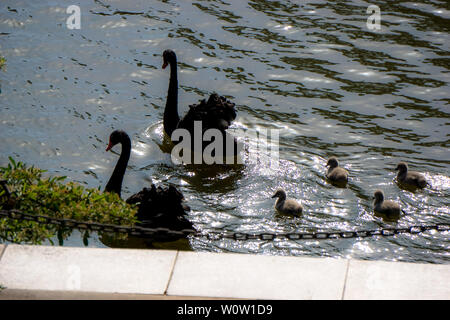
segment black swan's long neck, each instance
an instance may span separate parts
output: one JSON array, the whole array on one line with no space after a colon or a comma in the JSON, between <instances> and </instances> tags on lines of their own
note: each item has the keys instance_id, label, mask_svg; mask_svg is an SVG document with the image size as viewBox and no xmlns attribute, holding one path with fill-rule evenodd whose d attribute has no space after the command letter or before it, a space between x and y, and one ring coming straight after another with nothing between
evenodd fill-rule
<instances>
[{"instance_id":1,"label":"black swan's long neck","mask_svg":"<svg viewBox=\"0 0 450 320\"><path fill-rule=\"evenodd\" d=\"M177 63L176 59L170 60L170 78L167 99L165 108L164 115L163 123L166 134L170 137L175 129L176 129L178 124L180 120L178 113L178 92L177 69Z\"/></svg>"},{"instance_id":2,"label":"black swan's long neck","mask_svg":"<svg viewBox=\"0 0 450 320\"><path fill-rule=\"evenodd\" d=\"M122 146L122 149L120 157L111 176L111 177L106 186L105 191L110 192L114 192L121 196L121 191L123 179L126 169L130 157L131 147L131 142L129 137L125 136L121 142Z\"/></svg>"}]
</instances>

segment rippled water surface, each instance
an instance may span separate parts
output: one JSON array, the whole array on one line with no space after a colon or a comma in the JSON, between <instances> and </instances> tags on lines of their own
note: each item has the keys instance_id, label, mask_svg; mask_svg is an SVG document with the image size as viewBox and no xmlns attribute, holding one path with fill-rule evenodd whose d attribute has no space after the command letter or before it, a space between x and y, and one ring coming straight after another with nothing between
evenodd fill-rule
<instances>
[{"instance_id":1,"label":"rippled water surface","mask_svg":"<svg viewBox=\"0 0 450 320\"><path fill-rule=\"evenodd\" d=\"M66 26L68 1L4 1L0 2L0 54L7 59L6 71L0 72L0 165L6 164L10 156L91 187L105 186L121 148L112 153L104 151L111 130L122 129L129 133L133 142L133 150L124 182L124 199L150 183L171 183L180 188L192 209L189 218L199 230L206 231L212 228L243 232L270 232L373 229L378 227L449 223L450 169L449 137L450 111L450 52L449 48L450 8L448 1L429 0L423 1L248 1L132 1L82 0L75 3L81 7L81 30L69 30ZM256 162L247 163L243 168L212 173L172 164L170 154L160 149L163 139L162 118L167 92L169 73L161 69L163 49L171 48L179 55L180 113L184 115L189 105L216 91L237 103L238 117L231 128L255 132L267 129L279 129L279 169L267 170ZM194 237L189 239L190 248L197 251L244 252L284 255L322 256L443 263L449 263L450 233L429 231L422 234L356 239L292 241L213 241ZM400 189L395 183L395 166L400 161L407 161L411 169L423 172L432 186L422 191L412 192ZM383 189L387 198L398 201L406 213L397 222L389 222L373 215L371 202L374 189ZM280 186L305 206L303 217L281 216L274 211L271 195ZM351 175L347 188L335 188L324 179L327 157L336 155ZM366 26L368 4L378 4L381 9L381 31L371 31ZM120 246L103 237L92 236L90 246ZM75 232L64 245L84 246L79 233ZM137 240L121 246L142 246Z\"/></svg>"}]
</instances>

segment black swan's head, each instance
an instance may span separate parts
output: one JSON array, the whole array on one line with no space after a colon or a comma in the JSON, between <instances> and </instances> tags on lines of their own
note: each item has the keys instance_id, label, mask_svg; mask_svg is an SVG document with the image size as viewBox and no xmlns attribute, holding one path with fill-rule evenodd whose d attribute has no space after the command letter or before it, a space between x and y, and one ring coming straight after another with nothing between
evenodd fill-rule
<instances>
[{"instance_id":1,"label":"black swan's head","mask_svg":"<svg viewBox=\"0 0 450 320\"><path fill-rule=\"evenodd\" d=\"M336 157L333 157L329 158L329 159L327 163L327 166L330 166L332 168L338 167L339 164L337 159Z\"/></svg>"},{"instance_id":2,"label":"black swan's head","mask_svg":"<svg viewBox=\"0 0 450 320\"><path fill-rule=\"evenodd\" d=\"M402 173L407 172L408 168L407 163L403 162L402 162L398 163L398 164L396 168L397 171L398 169L400 173Z\"/></svg>"},{"instance_id":3,"label":"black swan's head","mask_svg":"<svg viewBox=\"0 0 450 320\"><path fill-rule=\"evenodd\" d=\"M106 149L106 151L108 151L117 144L129 140L129 136L124 131L120 130L116 130L112 132L109 139L109 143Z\"/></svg>"},{"instance_id":4,"label":"black swan's head","mask_svg":"<svg viewBox=\"0 0 450 320\"><path fill-rule=\"evenodd\" d=\"M163 69L166 68L169 63L176 62L176 56L175 52L170 49L168 49L163 52L163 63L162 67Z\"/></svg>"}]
</instances>

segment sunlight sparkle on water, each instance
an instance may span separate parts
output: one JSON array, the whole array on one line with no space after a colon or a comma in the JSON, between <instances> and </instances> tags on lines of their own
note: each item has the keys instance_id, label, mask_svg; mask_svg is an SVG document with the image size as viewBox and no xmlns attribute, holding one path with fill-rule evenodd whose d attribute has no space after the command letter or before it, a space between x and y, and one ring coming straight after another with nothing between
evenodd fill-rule
<instances>
[{"instance_id":1,"label":"sunlight sparkle on water","mask_svg":"<svg viewBox=\"0 0 450 320\"><path fill-rule=\"evenodd\" d=\"M132 149L133 154L134 154L139 157L141 157L145 156L148 152L147 153L148 147L146 144L140 143L139 142L135 144Z\"/></svg>"}]
</instances>

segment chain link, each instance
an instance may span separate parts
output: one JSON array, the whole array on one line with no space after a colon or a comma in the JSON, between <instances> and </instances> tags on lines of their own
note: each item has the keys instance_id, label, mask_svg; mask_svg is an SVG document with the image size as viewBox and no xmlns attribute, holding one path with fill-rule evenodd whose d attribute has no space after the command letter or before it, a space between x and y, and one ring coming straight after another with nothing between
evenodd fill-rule
<instances>
[{"instance_id":1,"label":"chain link","mask_svg":"<svg viewBox=\"0 0 450 320\"><path fill-rule=\"evenodd\" d=\"M26 213L16 210L0 210L0 216L16 220L22 220L40 223L57 225L63 227L75 228L85 230L115 233L126 233L135 236L158 238L162 238L170 236L185 237L192 234L205 237L210 240L230 239L237 240L261 240L265 241L278 239L293 240L313 240L334 239L363 238L375 236L392 236L403 233L416 234L429 230L435 230L441 232L450 231L450 224L444 223L432 225L419 226L421 225L399 228L384 228L368 230L350 231L314 232L306 233L264 233L254 234L226 231L210 231L203 233L192 229L174 230L166 228L149 228L137 226L124 226L91 222L86 222L63 218L57 218Z\"/></svg>"}]
</instances>

